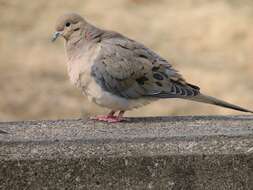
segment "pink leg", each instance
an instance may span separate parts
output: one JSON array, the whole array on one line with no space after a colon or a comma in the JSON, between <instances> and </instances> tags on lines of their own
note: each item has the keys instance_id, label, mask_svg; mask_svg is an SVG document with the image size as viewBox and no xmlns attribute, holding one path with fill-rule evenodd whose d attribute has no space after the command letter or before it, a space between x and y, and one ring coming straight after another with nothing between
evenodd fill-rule
<instances>
[{"instance_id":1,"label":"pink leg","mask_svg":"<svg viewBox=\"0 0 253 190\"><path fill-rule=\"evenodd\" d=\"M110 123L115 123L119 122L124 121L123 117L124 111L120 111L118 115L119 116L114 116L115 112L116 111L111 111L109 114L104 116L105 115L102 115L90 118L93 120L102 121L104 121Z\"/></svg>"},{"instance_id":2,"label":"pink leg","mask_svg":"<svg viewBox=\"0 0 253 190\"><path fill-rule=\"evenodd\" d=\"M119 116L113 116L109 118L109 122L107 119L107 122L114 123L125 121L125 118L124 120L123 115L125 111L120 111L118 115Z\"/></svg>"}]
</instances>

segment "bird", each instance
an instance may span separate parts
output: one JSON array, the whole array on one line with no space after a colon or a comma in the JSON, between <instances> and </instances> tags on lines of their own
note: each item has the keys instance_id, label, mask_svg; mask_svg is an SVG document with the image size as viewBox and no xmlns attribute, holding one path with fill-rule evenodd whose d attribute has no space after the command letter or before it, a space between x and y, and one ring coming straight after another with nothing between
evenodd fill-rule
<instances>
[{"instance_id":1,"label":"bird","mask_svg":"<svg viewBox=\"0 0 253 190\"><path fill-rule=\"evenodd\" d=\"M98 27L90 23L77 13L65 13L57 19L52 39L53 42L60 37L64 38L67 61L67 67L68 73L71 83L78 87L85 96L91 101L100 106L110 109L110 112L106 115L97 115L91 119L112 123L120 122L127 119L123 116L125 112L143 106L160 99L177 98L210 104L245 112L253 113L253 111L244 108L204 94L201 92L199 87L186 81L183 77L168 61L146 46L117 32L98 28Z\"/></svg>"}]
</instances>

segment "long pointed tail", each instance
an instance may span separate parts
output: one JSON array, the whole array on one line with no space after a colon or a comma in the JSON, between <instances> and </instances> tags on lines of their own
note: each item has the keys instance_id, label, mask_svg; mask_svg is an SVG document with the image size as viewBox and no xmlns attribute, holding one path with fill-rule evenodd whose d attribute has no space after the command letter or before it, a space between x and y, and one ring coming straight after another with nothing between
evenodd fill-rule
<instances>
[{"instance_id":1,"label":"long pointed tail","mask_svg":"<svg viewBox=\"0 0 253 190\"><path fill-rule=\"evenodd\" d=\"M204 103L211 104L227 108L236 110L240 111L245 112L253 113L253 111L243 108L239 106L235 105L232 104L216 98L202 94L199 94L199 95L189 98L187 98L187 99L195 101Z\"/></svg>"}]
</instances>

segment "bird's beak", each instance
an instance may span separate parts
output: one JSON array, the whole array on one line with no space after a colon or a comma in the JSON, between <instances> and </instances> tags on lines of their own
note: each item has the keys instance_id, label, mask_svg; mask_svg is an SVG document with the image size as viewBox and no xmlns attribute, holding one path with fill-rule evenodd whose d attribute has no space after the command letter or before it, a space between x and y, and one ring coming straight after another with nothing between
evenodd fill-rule
<instances>
[{"instance_id":1,"label":"bird's beak","mask_svg":"<svg viewBox=\"0 0 253 190\"><path fill-rule=\"evenodd\" d=\"M54 31L51 41L53 42L60 36L62 35L62 32L58 31L56 31L55 33Z\"/></svg>"}]
</instances>

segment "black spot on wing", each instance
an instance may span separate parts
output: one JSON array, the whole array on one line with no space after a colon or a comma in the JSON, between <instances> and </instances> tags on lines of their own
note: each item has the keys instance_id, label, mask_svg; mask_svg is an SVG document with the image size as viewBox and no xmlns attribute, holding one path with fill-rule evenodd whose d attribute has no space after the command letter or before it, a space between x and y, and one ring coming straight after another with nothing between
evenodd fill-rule
<instances>
[{"instance_id":1,"label":"black spot on wing","mask_svg":"<svg viewBox=\"0 0 253 190\"><path fill-rule=\"evenodd\" d=\"M152 66L152 71L155 72L159 70L160 68L160 66L154 66L153 68Z\"/></svg>"},{"instance_id":2,"label":"black spot on wing","mask_svg":"<svg viewBox=\"0 0 253 190\"><path fill-rule=\"evenodd\" d=\"M156 84L161 87L163 86L162 83L161 83L157 81Z\"/></svg>"},{"instance_id":3,"label":"black spot on wing","mask_svg":"<svg viewBox=\"0 0 253 190\"><path fill-rule=\"evenodd\" d=\"M129 48L121 44L115 44L124 49L129 49Z\"/></svg>"},{"instance_id":4,"label":"black spot on wing","mask_svg":"<svg viewBox=\"0 0 253 190\"><path fill-rule=\"evenodd\" d=\"M163 72L160 72L160 74L164 76L164 77L168 79L169 78L168 75Z\"/></svg>"},{"instance_id":5,"label":"black spot on wing","mask_svg":"<svg viewBox=\"0 0 253 190\"><path fill-rule=\"evenodd\" d=\"M146 76L142 76L142 77L136 79L137 83L141 85L144 85L145 81L148 81L148 78Z\"/></svg>"},{"instance_id":6,"label":"black spot on wing","mask_svg":"<svg viewBox=\"0 0 253 190\"><path fill-rule=\"evenodd\" d=\"M153 76L155 79L159 80L163 80L164 79L162 75L158 73L154 73Z\"/></svg>"},{"instance_id":7,"label":"black spot on wing","mask_svg":"<svg viewBox=\"0 0 253 190\"><path fill-rule=\"evenodd\" d=\"M149 59L149 57L143 54L141 54L138 56L145 59Z\"/></svg>"}]
</instances>

